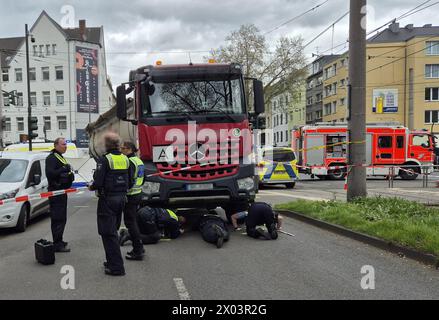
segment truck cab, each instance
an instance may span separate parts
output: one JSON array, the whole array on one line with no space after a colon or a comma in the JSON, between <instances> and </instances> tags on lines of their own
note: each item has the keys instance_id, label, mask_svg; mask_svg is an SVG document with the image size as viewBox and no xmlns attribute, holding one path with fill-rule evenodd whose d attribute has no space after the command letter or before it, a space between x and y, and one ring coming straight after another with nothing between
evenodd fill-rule
<instances>
[{"instance_id":1,"label":"truck cab","mask_svg":"<svg viewBox=\"0 0 439 320\"><path fill-rule=\"evenodd\" d=\"M137 126L137 137L141 158L145 165L145 182L143 188L143 202L148 205L172 208L215 207L228 205L231 201L254 202L256 190L255 166L253 154L253 139L249 121L250 115L244 88L244 80L241 67L237 64L210 64L166 65L146 66L130 72L130 82L117 88L117 113L119 120L130 121ZM253 79L255 114L264 112L262 82ZM127 119L127 95L134 91L134 118Z\"/></svg>"}]
</instances>

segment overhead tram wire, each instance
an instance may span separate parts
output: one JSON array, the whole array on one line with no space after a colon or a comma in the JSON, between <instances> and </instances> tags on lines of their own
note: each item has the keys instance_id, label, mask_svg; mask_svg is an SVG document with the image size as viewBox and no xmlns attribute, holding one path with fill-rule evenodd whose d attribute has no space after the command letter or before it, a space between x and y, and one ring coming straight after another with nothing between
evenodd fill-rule
<instances>
[{"instance_id":1,"label":"overhead tram wire","mask_svg":"<svg viewBox=\"0 0 439 320\"><path fill-rule=\"evenodd\" d=\"M416 7L411 9L397 18L395 18L367 33L367 37L373 33L394 22L396 22L406 18L417 13L436 5L439 4L439 1L422 8L419 8L423 5L426 4L432 0L428 0L430 1L423 2L422 4L416 6ZM335 48L337 48L344 45L350 41L347 38L345 41L334 47ZM323 51L322 50L322 54L332 50L334 48L329 48Z\"/></svg>"},{"instance_id":2,"label":"overhead tram wire","mask_svg":"<svg viewBox=\"0 0 439 320\"><path fill-rule=\"evenodd\" d=\"M327 0L323 2L294 17L281 24L267 32L263 33L263 37L264 36L275 31L288 24L296 20L313 11L314 11L328 2L330 1L328 0Z\"/></svg>"}]
</instances>

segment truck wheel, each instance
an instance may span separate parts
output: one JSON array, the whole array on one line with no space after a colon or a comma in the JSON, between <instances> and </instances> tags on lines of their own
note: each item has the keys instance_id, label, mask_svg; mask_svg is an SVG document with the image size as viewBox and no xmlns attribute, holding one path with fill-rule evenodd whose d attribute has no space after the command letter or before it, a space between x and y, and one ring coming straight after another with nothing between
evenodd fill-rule
<instances>
[{"instance_id":1,"label":"truck wheel","mask_svg":"<svg viewBox=\"0 0 439 320\"><path fill-rule=\"evenodd\" d=\"M295 182L291 182L293 183L286 183L285 185L287 189L293 189L295 186Z\"/></svg>"},{"instance_id":2,"label":"truck wheel","mask_svg":"<svg viewBox=\"0 0 439 320\"><path fill-rule=\"evenodd\" d=\"M404 168L404 170L401 170L399 172L400 177L404 180L416 180L420 172L420 170L418 166L414 166L412 167L408 167ZM405 170L409 170L414 171L412 172L405 171Z\"/></svg>"},{"instance_id":3,"label":"truck wheel","mask_svg":"<svg viewBox=\"0 0 439 320\"><path fill-rule=\"evenodd\" d=\"M344 168L340 169L338 169L330 170L328 172L328 176L330 180L341 180L345 178L346 174L346 169Z\"/></svg>"},{"instance_id":4,"label":"truck wheel","mask_svg":"<svg viewBox=\"0 0 439 320\"><path fill-rule=\"evenodd\" d=\"M20 212L19 218L17 222L17 224L15 228L15 231L21 233L25 231L27 227L29 219L29 206L28 204L24 204L21 209Z\"/></svg>"}]
</instances>

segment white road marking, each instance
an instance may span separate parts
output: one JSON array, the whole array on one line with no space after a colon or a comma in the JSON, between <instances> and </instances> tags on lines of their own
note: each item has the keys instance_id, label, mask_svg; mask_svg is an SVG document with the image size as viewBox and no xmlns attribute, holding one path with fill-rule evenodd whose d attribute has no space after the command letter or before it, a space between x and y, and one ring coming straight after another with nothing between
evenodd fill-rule
<instances>
[{"instance_id":1,"label":"white road marking","mask_svg":"<svg viewBox=\"0 0 439 320\"><path fill-rule=\"evenodd\" d=\"M89 206L75 206L75 208L89 208Z\"/></svg>"},{"instance_id":2,"label":"white road marking","mask_svg":"<svg viewBox=\"0 0 439 320\"><path fill-rule=\"evenodd\" d=\"M276 192L264 190L262 190L258 192L262 195L274 195L278 196L289 197L297 199L302 199L320 201L330 201L329 199L317 197L312 197L296 194L296 195L285 193Z\"/></svg>"},{"instance_id":3,"label":"white road marking","mask_svg":"<svg viewBox=\"0 0 439 320\"><path fill-rule=\"evenodd\" d=\"M180 300L191 300L190 295L186 288L184 284L183 279L179 278L175 278L173 279L180 297Z\"/></svg>"}]
</instances>

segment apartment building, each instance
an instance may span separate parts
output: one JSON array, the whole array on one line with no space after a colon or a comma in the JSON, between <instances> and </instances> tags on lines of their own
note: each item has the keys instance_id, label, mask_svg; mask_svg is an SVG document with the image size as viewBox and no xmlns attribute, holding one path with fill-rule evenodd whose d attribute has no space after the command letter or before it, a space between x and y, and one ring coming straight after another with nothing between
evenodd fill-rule
<instances>
[{"instance_id":1,"label":"apartment building","mask_svg":"<svg viewBox=\"0 0 439 320\"><path fill-rule=\"evenodd\" d=\"M115 100L107 75L103 27L90 28L86 26L86 20L80 20L78 28L64 29L44 11L43 11L30 30L29 46L30 50L30 96L32 111L32 115L38 119L38 138L52 140L60 136L64 137L68 140L75 141L78 136L83 138L86 125L91 121L95 121L99 115L107 111ZM2 138L5 145L27 140L27 110L28 106L27 91L25 37L20 37L0 39L1 73L1 89L4 93L1 113L4 125ZM14 92L18 98L18 102L16 106L10 104L6 93Z\"/></svg>"},{"instance_id":2,"label":"apartment building","mask_svg":"<svg viewBox=\"0 0 439 320\"><path fill-rule=\"evenodd\" d=\"M433 126L439 122L439 27L428 24L421 27L415 27L411 24L401 28L398 23L394 23L385 30L370 38L367 43L366 92L366 116L367 122L397 122L412 129L433 129L436 133L439 129ZM346 68L340 68L341 60L349 54L344 54L338 61L338 67L334 76L324 80L325 89L337 83L337 92L329 96L324 102L327 106L328 114L323 116L323 121L343 121L346 117L347 89L340 89L340 79L346 79L348 73ZM328 107L338 100L336 112ZM335 63L326 63L323 69L330 68ZM340 105L343 98L345 106Z\"/></svg>"}]
</instances>

